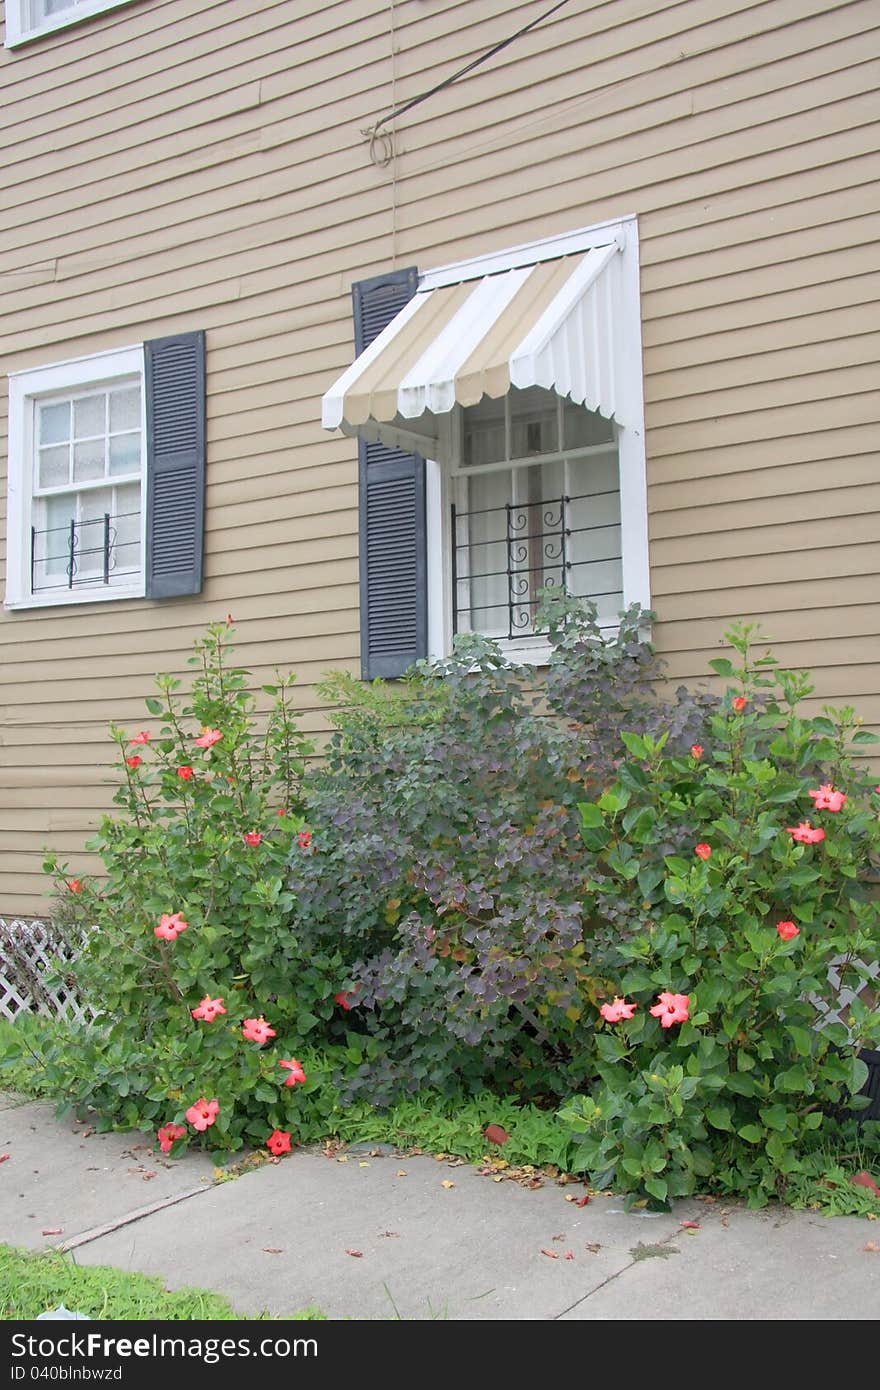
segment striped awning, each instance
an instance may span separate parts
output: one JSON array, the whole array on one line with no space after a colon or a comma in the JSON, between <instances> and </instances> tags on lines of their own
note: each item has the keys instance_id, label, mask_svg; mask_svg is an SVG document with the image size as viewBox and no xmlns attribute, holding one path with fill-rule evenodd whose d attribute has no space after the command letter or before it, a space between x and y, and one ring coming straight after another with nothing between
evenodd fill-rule
<instances>
[{"instance_id":1,"label":"striped awning","mask_svg":"<svg viewBox=\"0 0 880 1390\"><path fill-rule=\"evenodd\" d=\"M615 238L584 252L533 262L457 281L435 273L424 276L416 294L325 394L322 404L322 426L409 449L422 439L429 455L440 434L438 421L456 406L474 406L484 397L501 398L512 388L544 387L626 425L618 383L621 309L621 242Z\"/></svg>"}]
</instances>

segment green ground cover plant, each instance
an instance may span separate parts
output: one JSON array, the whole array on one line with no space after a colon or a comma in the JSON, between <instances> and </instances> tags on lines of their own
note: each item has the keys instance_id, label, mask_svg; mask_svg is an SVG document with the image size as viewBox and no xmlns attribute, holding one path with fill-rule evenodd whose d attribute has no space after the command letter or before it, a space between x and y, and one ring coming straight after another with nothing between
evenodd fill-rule
<instances>
[{"instance_id":1,"label":"green ground cover plant","mask_svg":"<svg viewBox=\"0 0 880 1390\"><path fill-rule=\"evenodd\" d=\"M132 1320L238 1320L239 1316L222 1295L190 1287L170 1292L158 1277L126 1272L107 1266L80 1266L69 1256L53 1251L26 1251L0 1244L0 1319L30 1320L63 1304L68 1310L82 1313L93 1319ZM324 1320L324 1315L315 1307L290 1314L290 1320Z\"/></svg>"}]
</instances>

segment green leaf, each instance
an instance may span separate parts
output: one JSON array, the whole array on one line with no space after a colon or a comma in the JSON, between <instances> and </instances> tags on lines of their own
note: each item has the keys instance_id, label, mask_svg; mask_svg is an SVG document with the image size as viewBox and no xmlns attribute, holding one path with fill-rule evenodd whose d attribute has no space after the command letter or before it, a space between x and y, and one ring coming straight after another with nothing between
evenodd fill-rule
<instances>
[{"instance_id":1,"label":"green leaf","mask_svg":"<svg viewBox=\"0 0 880 1390\"><path fill-rule=\"evenodd\" d=\"M731 1117L730 1110L725 1106L714 1106L706 1110L706 1118L711 1125L716 1129L723 1131L731 1131L733 1127Z\"/></svg>"},{"instance_id":2,"label":"green leaf","mask_svg":"<svg viewBox=\"0 0 880 1390\"><path fill-rule=\"evenodd\" d=\"M581 817L581 823L584 828L592 829L603 825L604 821L603 812L597 804L588 802L577 802L577 808Z\"/></svg>"},{"instance_id":3,"label":"green leaf","mask_svg":"<svg viewBox=\"0 0 880 1390\"><path fill-rule=\"evenodd\" d=\"M858 730L852 737L852 743L857 744L872 744L880 742L880 736L874 734L866 730Z\"/></svg>"},{"instance_id":4,"label":"green leaf","mask_svg":"<svg viewBox=\"0 0 880 1390\"><path fill-rule=\"evenodd\" d=\"M626 730L620 730L620 736L621 740L630 753L637 758L643 759L648 756L648 747L647 740L642 736Z\"/></svg>"},{"instance_id":5,"label":"green leaf","mask_svg":"<svg viewBox=\"0 0 880 1390\"><path fill-rule=\"evenodd\" d=\"M760 1117L767 1128L783 1133L787 1129L788 1112L785 1106L778 1104L759 1109Z\"/></svg>"},{"instance_id":6,"label":"green leaf","mask_svg":"<svg viewBox=\"0 0 880 1390\"><path fill-rule=\"evenodd\" d=\"M304 1011L297 1016L296 1025L299 1032L303 1034L307 1033L320 1024L320 1020L312 1012Z\"/></svg>"},{"instance_id":7,"label":"green leaf","mask_svg":"<svg viewBox=\"0 0 880 1390\"><path fill-rule=\"evenodd\" d=\"M155 716L161 715L163 711L163 707L160 701L154 697L147 697L145 700L145 704L148 711Z\"/></svg>"},{"instance_id":8,"label":"green leaf","mask_svg":"<svg viewBox=\"0 0 880 1390\"><path fill-rule=\"evenodd\" d=\"M644 1187L649 1194L660 1201L666 1201L668 1190L668 1183L666 1179L655 1176L651 1176L644 1180Z\"/></svg>"},{"instance_id":9,"label":"green leaf","mask_svg":"<svg viewBox=\"0 0 880 1390\"><path fill-rule=\"evenodd\" d=\"M730 660L725 658L717 658L709 661L709 665L718 675L728 678L735 676L734 668Z\"/></svg>"},{"instance_id":10,"label":"green leaf","mask_svg":"<svg viewBox=\"0 0 880 1390\"><path fill-rule=\"evenodd\" d=\"M853 1057L851 1060L851 1067L849 1083L849 1089L853 1096L860 1092L868 1078L869 1073L869 1069L866 1063L859 1057Z\"/></svg>"},{"instance_id":11,"label":"green leaf","mask_svg":"<svg viewBox=\"0 0 880 1390\"><path fill-rule=\"evenodd\" d=\"M649 898L653 890L663 879L665 875L664 865L647 865L639 871L637 878L639 888L644 898Z\"/></svg>"},{"instance_id":12,"label":"green leaf","mask_svg":"<svg viewBox=\"0 0 880 1390\"><path fill-rule=\"evenodd\" d=\"M781 1162L784 1157L788 1147L781 1133L775 1133L770 1136L765 1146L765 1150L769 1157L777 1163Z\"/></svg>"},{"instance_id":13,"label":"green leaf","mask_svg":"<svg viewBox=\"0 0 880 1390\"><path fill-rule=\"evenodd\" d=\"M746 1142L752 1144L758 1144L762 1142L764 1136L762 1130L753 1124L748 1124L738 1129L737 1134Z\"/></svg>"}]
</instances>

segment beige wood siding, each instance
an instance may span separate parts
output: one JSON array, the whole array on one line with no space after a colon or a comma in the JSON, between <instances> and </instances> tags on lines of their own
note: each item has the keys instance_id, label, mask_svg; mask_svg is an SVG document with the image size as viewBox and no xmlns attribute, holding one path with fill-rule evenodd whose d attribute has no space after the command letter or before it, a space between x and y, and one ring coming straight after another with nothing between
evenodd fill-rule
<instances>
[{"instance_id":1,"label":"beige wood siding","mask_svg":"<svg viewBox=\"0 0 880 1390\"><path fill-rule=\"evenodd\" d=\"M541 0L296 0L143 0L0 57L4 105L0 195L0 348L3 371L19 370L179 331L206 329L208 350L208 477L205 592L195 600L125 602L0 614L0 916L44 908L41 854L48 845L87 867L79 847L107 799L108 722L149 728L142 703L156 670L184 671L190 643L209 620L235 616L242 660L267 680L276 662L299 671L295 697L306 731L324 728L313 684L328 667L358 668L356 457L352 442L321 433L319 397L351 357L350 282L396 265L431 266L635 212L640 221L652 580L659 645L675 678L698 679L734 618L761 619L783 662L815 670L818 700L849 701L880 725L880 485L876 459L880 197L877 123L880 11L875 1L574 0L530 34L399 120L392 164L374 166L361 130L394 104L413 98L543 12ZM0 397L0 560L5 556L5 385Z\"/></svg>"}]
</instances>

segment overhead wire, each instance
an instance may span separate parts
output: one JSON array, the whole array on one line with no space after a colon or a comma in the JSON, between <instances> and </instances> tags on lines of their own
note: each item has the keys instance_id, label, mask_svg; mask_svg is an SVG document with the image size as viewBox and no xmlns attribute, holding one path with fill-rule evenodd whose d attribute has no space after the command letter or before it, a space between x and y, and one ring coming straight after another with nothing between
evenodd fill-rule
<instances>
[{"instance_id":1,"label":"overhead wire","mask_svg":"<svg viewBox=\"0 0 880 1390\"><path fill-rule=\"evenodd\" d=\"M513 34L501 41L431 88L399 106L395 106L371 126L363 128L361 133L369 140L369 155L372 162L380 167L386 166L393 157L392 136L381 128L450 86L495 56L549 18L567 4L570 0L557 0L552 6Z\"/></svg>"}]
</instances>

